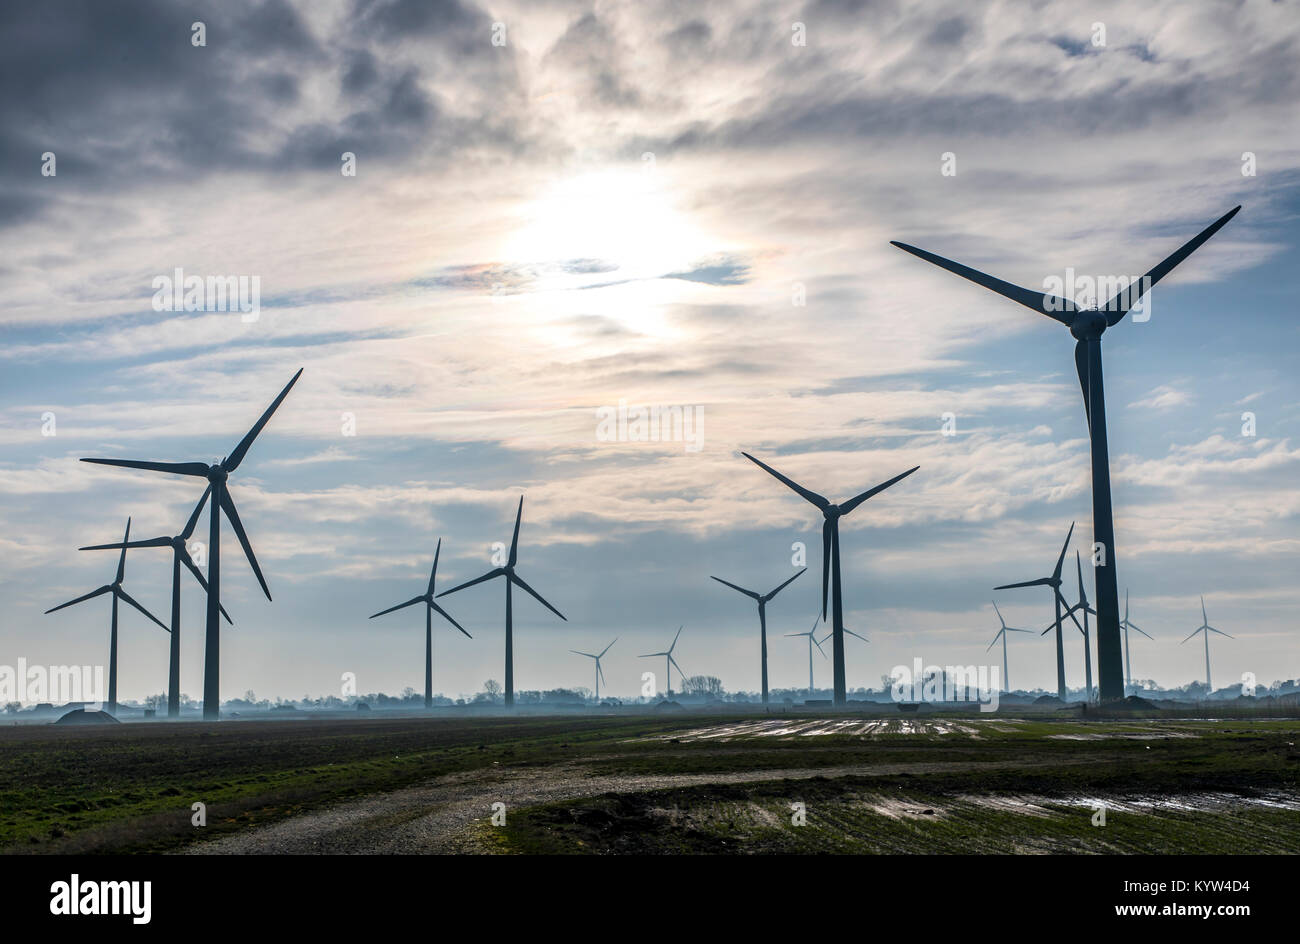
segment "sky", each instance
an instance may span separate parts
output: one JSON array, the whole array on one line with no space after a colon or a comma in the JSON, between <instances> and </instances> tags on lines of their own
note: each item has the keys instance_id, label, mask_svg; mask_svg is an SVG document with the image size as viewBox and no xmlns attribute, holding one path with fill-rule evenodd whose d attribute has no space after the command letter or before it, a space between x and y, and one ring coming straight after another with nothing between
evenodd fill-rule
<instances>
[{"instance_id":1,"label":"sky","mask_svg":"<svg viewBox=\"0 0 1300 944\"><path fill-rule=\"evenodd\" d=\"M875 686L895 664L997 664L995 598L1010 625L1040 630L1052 619L1049 592L990 588L1049 574L1071 521L1086 570L1092 535L1087 430L1064 327L889 246L897 238L1039 290L1049 277L1139 275L1236 204L1244 210L1153 291L1150 320L1117 324L1103 339L1120 592L1151 640L1133 644L1133 676L1173 687L1203 677L1199 598L1210 615L1215 684L1300 677L1300 444L1296 253L1300 230L1300 20L1295 3L835 2L611 3L402 0L51 3L0 12L0 664L106 663L110 605L102 598L46 616L44 610L112 580L114 555L76 548L119 539L175 534L202 492L201 480L78 463L83 456L210 462L227 454L298 368L305 372L230 482L274 601L266 601L227 527L223 539L222 697L336 695L347 672L363 693L423 687L421 611L366 617L422 592L440 538L440 589L486 572L525 497L518 572L568 618L515 594L516 689L593 686L590 652L618 638L604 662L609 694L633 696L680 625L680 666L751 692L760 684L756 607L709 575L765 592L794 574L802 542L810 569L768 607L771 686L806 686L806 632L819 609L820 523L816 510L739 455L744 450L836 501L919 465L919 472L860 506L842 525L846 617L848 686ZM503 587L494 582L440 600L474 637L435 624L434 691L462 697L503 676ZM155 310L155 278L184 274L258 278L259 312ZM120 636L119 696L139 699L166 689L168 634L124 608ZM619 441L599 421L621 405L680 407L695 420L693 441ZM130 553L124 587L166 623L171 610L167 552ZM201 695L203 604L196 582L182 583L182 691ZM1052 636L1011 639L1010 683L1055 689ZM1067 681L1083 683L1082 640L1069 631ZM816 656L817 686L830 685L830 662Z\"/></svg>"}]
</instances>

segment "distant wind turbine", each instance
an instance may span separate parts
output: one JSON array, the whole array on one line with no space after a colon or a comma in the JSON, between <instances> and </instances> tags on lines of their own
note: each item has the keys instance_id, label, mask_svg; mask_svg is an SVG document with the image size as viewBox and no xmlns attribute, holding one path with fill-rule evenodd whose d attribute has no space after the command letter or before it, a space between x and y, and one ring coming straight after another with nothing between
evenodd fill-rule
<instances>
[{"instance_id":1,"label":"distant wind turbine","mask_svg":"<svg viewBox=\"0 0 1300 944\"><path fill-rule=\"evenodd\" d=\"M441 539L439 539L435 551L435 558L431 571L426 593L372 615L370 619L414 605L421 602L425 603L426 627L425 690L424 707L429 710L432 706L432 632L431 628L432 614L436 612L469 638L473 638L453 617L434 601L436 574L440 552Z\"/></svg>"},{"instance_id":2,"label":"distant wind turbine","mask_svg":"<svg viewBox=\"0 0 1300 944\"><path fill-rule=\"evenodd\" d=\"M1081 309L1074 301L1017 286L908 244L892 241L893 245L1068 326L1076 340L1075 363L1083 395L1090 434L1094 537L1105 553L1095 568L1099 611L1098 627L1100 692L1102 702L1123 698L1121 653L1115 549L1104 400L1101 338L1106 329L1115 325L1139 302L1143 295L1211 237L1242 208L1238 206L1219 218L1132 284L1123 288L1101 308Z\"/></svg>"},{"instance_id":3,"label":"distant wind turbine","mask_svg":"<svg viewBox=\"0 0 1300 944\"><path fill-rule=\"evenodd\" d=\"M139 548L169 547L173 553L171 623L167 717L174 718L179 717L180 676L180 569L182 565L188 569L207 593L208 587L207 581L190 556L186 543L192 535L202 510L211 492L210 486L195 507L182 532L175 536L164 536L146 540L84 547L80 550L118 549ZM231 624L231 619L223 606L219 606L221 615Z\"/></svg>"},{"instance_id":4,"label":"distant wind turbine","mask_svg":"<svg viewBox=\"0 0 1300 944\"><path fill-rule=\"evenodd\" d=\"M209 465L202 462L161 462L118 459L82 458L84 462L120 467L141 469L206 478L211 492L208 558L208 579L204 671L203 718L209 721L218 720L220 701L219 678L220 635L219 614L220 571L220 529L221 513L225 514L268 600L271 595L251 547L227 485L227 479L241 464L253 442L303 373L299 370L227 458Z\"/></svg>"},{"instance_id":5,"label":"distant wind turbine","mask_svg":"<svg viewBox=\"0 0 1300 944\"><path fill-rule=\"evenodd\" d=\"M499 577L505 577L505 610L506 616L505 639L505 707L513 707L514 699L512 588L516 584L562 620L567 621L566 617L548 602L519 576L515 570L518 554L518 542L522 513L523 498L521 495L507 563L504 567L498 567L478 577L438 594L440 598L477 584Z\"/></svg>"},{"instance_id":6,"label":"distant wind turbine","mask_svg":"<svg viewBox=\"0 0 1300 944\"><path fill-rule=\"evenodd\" d=\"M1125 667L1125 677L1126 693L1132 688L1132 679L1130 663L1130 646L1128 632L1131 629L1150 639L1154 639L1129 619L1129 591L1126 589L1124 617L1120 624L1124 631Z\"/></svg>"},{"instance_id":7,"label":"distant wind turbine","mask_svg":"<svg viewBox=\"0 0 1300 944\"><path fill-rule=\"evenodd\" d=\"M1007 632L1014 632L1031 633L1034 631L1010 627L1006 624L995 601L993 604L1000 621L1001 627L985 651L991 650L1001 637L1002 643L1004 665L1003 666L1003 688L1004 692L1010 692L1007 650Z\"/></svg>"},{"instance_id":8,"label":"distant wind turbine","mask_svg":"<svg viewBox=\"0 0 1300 944\"><path fill-rule=\"evenodd\" d=\"M813 656L813 646L825 657L825 653L816 637L817 626L821 619L820 613L815 619L810 631L799 633L791 633L783 634L787 637L808 637L809 673L809 684L808 689L810 697L814 691Z\"/></svg>"},{"instance_id":9,"label":"distant wind turbine","mask_svg":"<svg viewBox=\"0 0 1300 944\"><path fill-rule=\"evenodd\" d=\"M1207 696L1213 692L1210 669L1210 660L1208 644L1209 633L1213 632L1228 638L1236 638L1209 625L1203 595L1201 601L1203 616L1203 623L1179 644L1187 642L1198 633L1203 633L1205 644L1206 676L1207 684Z\"/></svg>"},{"instance_id":10,"label":"distant wind turbine","mask_svg":"<svg viewBox=\"0 0 1300 944\"><path fill-rule=\"evenodd\" d=\"M617 640L617 638L609 644L598 654L587 653L575 650L569 650L574 653L591 658L595 661L596 674L595 699L598 705L600 701L600 684L603 679L603 671L601 667L601 660Z\"/></svg>"},{"instance_id":11,"label":"distant wind turbine","mask_svg":"<svg viewBox=\"0 0 1300 944\"><path fill-rule=\"evenodd\" d=\"M1072 535L1074 524L1072 523L1051 576L1028 581L999 586L993 589L998 590L1038 586L1046 586L1052 588L1056 617L1054 623L1044 630L1044 634L1054 627L1056 631L1056 641L1058 688L1058 697L1063 702L1067 699L1065 677L1063 644L1061 630L1061 622L1064 615L1069 615L1078 627L1078 620L1069 612L1069 603L1064 598L1060 590L1062 582L1061 574L1065 555Z\"/></svg>"},{"instance_id":12,"label":"distant wind turbine","mask_svg":"<svg viewBox=\"0 0 1300 944\"><path fill-rule=\"evenodd\" d=\"M839 535L839 520L849 514L863 502L915 472L920 466L914 467L889 480L863 492L840 505L834 504L824 497L800 485L747 453L741 454L766 471L820 510L824 518L823 528L822 615L826 619L828 586L831 594L832 608L833 669L834 676L833 697L834 705L841 706L847 702L845 675L843 631L843 611Z\"/></svg>"},{"instance_id":13,"label":"distant wind turbine","mask_svg":"<svg viewBox=\"0 0 1300 944\"><path fill-rule=\"evenodd\" d=\"M678 670L680 676L684 682L684 673L676 662L672 654L674 650L683 628L679 626L679 628L670 647L666 651L640 655L639 658L665 657L666 661L666 676L667 682L666 695L671 698L671 669L675 666Z\"/></svg>"},{"instance_id":14,"label":"distant wind turbine","mask_svg":"<svg viewBox=\"0 0 1300 944\"><path fill-rule=\"evenodd\" d=\"M1078 583L1079 601L1067 609L1066 615L1071 615L1076 612L1082 612L1083 618L1081 629L1084 643L1087 699L1091 703L1093 699L1092 668L1090 653L1089 615L1097 616L1097 611L1091 608L1088 601L1082 575L1080 554L1076 550L1076 563L1078 575Z\"/></svg>"},{"instance_id":15,"label":"distant wind turbine","mask_svg":"<svg viewBox=\"0 0 1300 944\"><path fill-rule=\"evenodd\" d=\"M767 667L767 642L765 609L767 604L783 589L805 572L807 568L803 568L767 594L762 594L746 589L715 576L711 578L757 601L760 621L761 645L761 662L762 704L768 704L769 700L768 672Z\"/></svg>"},{"instance_id":16,"label":"distant wind turbine","mask_svg":"<svg viewBox=\"0 0 1300 944\"><path fill-rule=\"evenodd\" d=\"M117 709L117 664L118 642L118 600L120 599L136 609L166 631L167 627L127 593L121 586L124 576L126 548L122 547L114 582L44 612L48 614L66 608L107 593L112 595L112 611L110 641L108 713L115 714ZM130 518L128 518L123 544L129 542Z\"/></svg>"}]
</instances>

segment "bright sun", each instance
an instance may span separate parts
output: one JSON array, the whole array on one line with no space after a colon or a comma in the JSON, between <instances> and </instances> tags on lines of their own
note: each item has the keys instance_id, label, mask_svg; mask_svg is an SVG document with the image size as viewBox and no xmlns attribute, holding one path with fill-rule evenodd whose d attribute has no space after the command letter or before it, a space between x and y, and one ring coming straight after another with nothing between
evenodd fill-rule
<instances>
[{"instance_id":1,"label":"bright sun","mask_svg":"<svg viewBox=\"0 0 1300 944\"><path fill-rule=\"evenodd\" d=\"M675 205L659 171L622 171L591 172L556 183L523 210L522 224L506 242L508 260L526 264L569 263L575 260L599 261L618 268L605 274L611 280L650 278L681 270L711 252L705 235ZM543 276L544 281L569 281L558 271Z\"/></svg>"}]
</instances>

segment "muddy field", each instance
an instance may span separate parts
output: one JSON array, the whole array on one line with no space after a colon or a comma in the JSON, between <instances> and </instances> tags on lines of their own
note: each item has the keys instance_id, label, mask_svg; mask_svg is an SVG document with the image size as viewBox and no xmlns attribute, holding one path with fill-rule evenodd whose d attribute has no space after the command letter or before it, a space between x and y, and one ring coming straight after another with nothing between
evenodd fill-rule
<instances>
[{"instance_id":1,"label":"muddy field","mask_svg":"<svg viewBox=\"0 0 1300 944\"><path fill-rule=\"evenodd\" d=\"M496 853L1024 852L1075 853L1300 852L1300 720L1086 720L1047 716L972 715L914 718L857 715L524 717L142 724L78 730L43 727L0 730L0 837L6 852L363 853L491 852ZM202 804L204 823L196 826L195 804Z\"/></svg>"}]
</instances>

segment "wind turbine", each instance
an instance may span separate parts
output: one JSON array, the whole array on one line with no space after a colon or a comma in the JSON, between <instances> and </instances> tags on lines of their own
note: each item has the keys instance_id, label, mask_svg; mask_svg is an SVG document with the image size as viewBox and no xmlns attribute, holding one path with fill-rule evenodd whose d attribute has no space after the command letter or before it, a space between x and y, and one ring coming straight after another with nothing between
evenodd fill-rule
<instances>
[{"instance_id":1,"label":"wind turbine","mask_svg":"<svg viewBox=\"0 0 1300 944\"><path fill-rule=\"evenodd\" d=\"M823 577L822 582L823 598L822 619L826 618L828 583L831 589L832 609L833 668L834 675L833 700L835 705L842 706L847 700L845 681L842 592L839 538L839 520L850 513L866 500L905 478L917 470L919 465L854 497L841 505L834 504L822 496L803 487L747 453L742 454L819 509L823 515Z\"/></svg>"},{"instance_id":2,"label":"wind turbine","mask_svg":"<svg viewBox=\"0 0 1300 944\"><path fill-rule=\"evenodd\" d=\"M813 695L814 687L813 664L813 649L815 645L825 659L825 653L815 635L817 626L821 619L820 614L815 618L811 631L800 633L791 633L783 634L787 637L808 637L809 673L809 695Z\"/></svg>"},{"instance_id":3,"label":"wind turbine","mask_svg":"<svg viewBox=\"0 0 1300 944\"><path fill-rule=\"evenodd\" d=\"M46 615L107 593L112 595L112 612L110 642L108 714L115 714L117 709L117 661L118 639L118 599L123 600L165 630L166 626L129 595L121 586L124 576L126 548L122 547L115 578L112 583L46 611ZM128 518L123 543L129 542L130 518Z\"/></svg>"},{"instance_id":4,"label":"wind turbine","mask_svg":"<svg viewBox=\"0 0 1300 944\"><path fill-rule=\"evenodd\" d=\"M1132 688L1132 680L1130 662L1130 648L1128 630L1132 629L1149 639L1154 639L1129 619L1129 593L1127 587L1126 590L1124 617L1120 624L1124 631L1125 669L1126 692Z\"/></svg>"},{"instance_id":5,"label":"wind turbine","mask_svg":"<svg viewBox=\"0 0 1300 944\"><path fill-rule=\"evenodd\" d=\"M765 609L768 602L774 598L778 593L806 571L806 566L767 594L762 594L746 589L715 576L712 579L748 596L757 601L760 621L761 641L761 662L762 700L763 704L768 704L769 700L767 661L767 645Z\"/></svg>"},{"instance_id":6,"label":"wind turbine","mask_svg":"<svg viewBox=\"0 0 1300 944\"><path fill-rule=\"evenodd\" d=\"M432 707L432 636L431 623L432 614L436 612L468 637L473 638L456 620L439 605L434 602L434 590L441 542L439 538L426 593L372 615L370 619L414 605L421 602L425 603L426 625L425 691L424 704L426 711Z\"/></svg>"},{"instance_id":7,"label":"wind turbine","mask_svg":"<svg viewBox=\"0 0 1300 944\"><path fill-rule=\"evenodd\" d=\"M1104 553L1097 567L1099 670L1102 702L1123 698L1121 651L1116 570L1117 560L1114 536L1104 398L1101 338L1106 329L1117 324L1152 287L1225 225L1242 208L1237 205L1145 274L1140 280L1121 289L1103 308L1079 308L1074 301L1014 285L903 242L891 241L893 245L1049 317L1068 327L1076 340L1075 363L1082 390L1090 435L1094 536Z\"/></svg>"},{"instance_id":8,"label":"wind turbine","mask_svg":"<svg viewBox=\"0 0 1300 944\"><path fill-rule=\"evenodd\" d=\"M1236 638L1208 625L1208 618L1206 614L1203 596L1201 596L1201 600L1204 623L1179 644L1187 642L1198 633L1204 633L1207 685L1207 698L1213 691L1211 680L1208 641L1209 632L1213 632L1229 638Z\"/></svg>"},{"instance_id":9,"label":"wind turbine","mask_svg":"<svg viewBox=\"0 0 1300 944\"><path fill-rule=\"evenodd\" d=\"M163 462L116 459L82 458L84 462L207 478L211 494L208 556L208 583L205 644L203 714L204 720L218 721L220 702L219 679L220 634L219 614L220 568L220 520L224 512L268 600L271 595L251 547L227 485L228 476L237 470L257 436L283 401L303 372L299 370L227 458L209 465L202 462Z\"/></svg>"},{"instance_id":10,"label":"wind turbine","mask_svg":"<svg viewBox=\"0 0 1300 944\"><path fill-rule=\"evenodd\" d=\"M1044 630L1044 634L1055 626L1056 632L1056 641L1058 688L1058 696L1062 703L1066 701L1066 691L1063 646L1061 627L1063 615L1069 615L1078 626L1078 621L1069 610L1069 605L1061 593L1063 560L1071 538L1074 524L1072 523L1051 576L1028 581L999 586L993 589L998 590L1038 586L1047 586L1052 588L1056 617L1054 623ZM1065 607L1064 614L1062 608L1063 603Z\"/></svg>"},{"instance_id":11,"label":"wind turbine","mask_svg":"<svg viewBox=\"0 0 1300 944\"><path fill-rule=\"evenodd\" d=\"M173 553L171 618L167 717L174 718L179 717L180 676L180 569L183 564L193 575L207 593L208 583L189 554L187 543L195 528L201 512L211 492L209 487L195 507L182 532L174 536L164 536L146 540L84 547L79 550L119 549L138 548L169 547ZM223 606L219 606L221 615L231 624L231 620Z\"/></svg>"},{"instance_id":12,"label":"wind turbine","mask_svg":"<svg viewBox=\"0 0 1300 944\"><path fill-rule=\"evenodd\" d=\"M601 653L597 654L582 652L575 650L569 650L574 653L595 659L596 675L595 698L598 705L600 701L600 684L603 679L603 671L601 667L601 659L608 651L617 640L617 636Z\"/></svg>"},{"instance_id":13,"label":"wind turbine","mask_svg":"<svg viewBox=\"0 0 1300 944\"><path fill-rule=\"evenodd\" d=\"M667 651L640 655L639 658L660 657L665 657L666 661L666 674L667 684L666 695L671 697L671 669L676 666L682 679L684 680L684 673L676 662L672 654L674 650L683 628L679 626L679 629L676 634L672 643Z\"/></svg>"},{"instance_id":14,"label":"wind turbine","mask_svg":"<svg viewBox=\"0 0 1300 944\"><path fill-rule=\"evenodd\" d=\"M1090 652L1089 624L1088 619L1089 614L1096 616L1098 611L1090 608L1082 578L1081 559L1078 551L1076 551L1076 563L1078 574L1079 602L1071 606L1067 611L1067 615L1071 615L1076 611L1083 611L1083 622L1081 628L1084 642L1087 698L1090 704L1093 698L1092 671Z\"/></svg>"},{"instance_id":15,"label":"wind turbine","mask_svg":"<svg viewBox=\"0 0 1300 944\"><path fill-rule=\"evenodd\" d=\"M995 601L992 601L1002 627L995 636L986 651L990 650L998 642L999 636L1002 640L1003 657L1004 663L1003 670L1003 692L1010 692L1007 650L1007 632L1014 632L1031 633L1034 631L1010 627L1005 622Z\"/></svg>"},{"instance_id":16,"label":"wind turbine","mask_svg":"<svg viewBox=\"0 0 1300 944\"><path fill-rule=\"evenodd\" d=\"M530 586L515 572L518 540L522 514L523 496L519 503L508 560L504 567L498 567L478 577L438 594L438 598L498 577L505 577L506 626L505 631L505 696L504 703L507 708L514 706L513 672L513 642L512 587L516 584L561 619L567 621L565 617Z\"/></svg>"}]
</instances>

